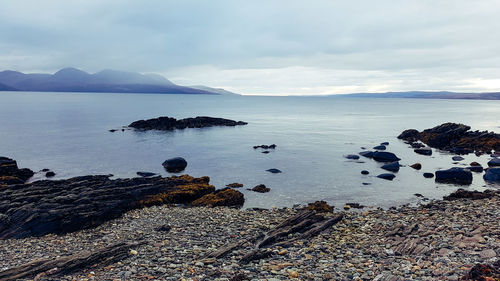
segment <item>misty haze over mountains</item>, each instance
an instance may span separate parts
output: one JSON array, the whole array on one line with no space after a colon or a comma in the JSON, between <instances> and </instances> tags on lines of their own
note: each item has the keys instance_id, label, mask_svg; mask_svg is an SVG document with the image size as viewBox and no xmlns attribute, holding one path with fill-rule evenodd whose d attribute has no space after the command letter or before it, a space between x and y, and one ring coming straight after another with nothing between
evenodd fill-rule
<instances>
[{"instance_id":1,"label":"misty haze over mountains","mask_svg":"<svg viewBox=\"0 0 500 281\"><path fill-rule=\"evenodd\" d=\"M177 85L160 75L152 74L144 74L112 70L105 70L92 74L83 71L75 68L64 68L53 74L25 74L21 72L8 70L0 72L0 91L30 91L53 92L100 92L123 93L150 93L173 94L193 94L218 95L235 94L225 90L212 88L205 86L196 86L190 87Z\"/></svg>"}]
</instances>

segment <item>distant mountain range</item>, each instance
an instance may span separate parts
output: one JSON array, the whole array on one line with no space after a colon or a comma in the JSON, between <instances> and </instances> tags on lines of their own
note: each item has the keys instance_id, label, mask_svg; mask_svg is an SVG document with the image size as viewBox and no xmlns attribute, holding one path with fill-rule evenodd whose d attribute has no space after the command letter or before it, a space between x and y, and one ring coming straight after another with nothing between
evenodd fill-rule
<instances>
[{"instance_id":1,"label":"distant mountain range","mask_svg":"<svg viewBox=\"0 0 500 281\"><path fill-rule=\"evenodd\" d=\"M160 75L152 74L144 74L112 70L105 70L92 74L83 71L75 68L64 68L53 74L27 74L20 72L8 70L0 72L0 91L29 91L52 92L91 92L126 93L147 93L170 94L192 94L215 95L229 95L234 93L221 89L212 88L205 86L194 86L190 87L177 85Z\"/></svg>"},{"instance_id":2,"label":"distant mountain range","mask_svg":"<svg viewBox=\"0 0 500 281\"><path fill-rule=\"evenodd\" d=\"M343 95L331 95L335 96L353 97L354 98L359 97L382 98L412 98L435 99L469 99L492 100L500 100L500 92L473 93L463 93L444 91L435 92L427 91L409 91L405 92L397 92L375 93L359 93Z\"/></svg>"}]
</instances>

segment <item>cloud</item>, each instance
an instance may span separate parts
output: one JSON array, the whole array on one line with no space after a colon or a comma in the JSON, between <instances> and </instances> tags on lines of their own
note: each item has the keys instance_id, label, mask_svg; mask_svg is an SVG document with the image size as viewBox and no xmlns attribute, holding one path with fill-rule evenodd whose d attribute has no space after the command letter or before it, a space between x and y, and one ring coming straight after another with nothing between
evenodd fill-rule
<instances>
[{"instance_id":1,"label":"cloud","mask_svg":"<svg viewBox=\"0 0 500 281\"><path fill-rule=\"evenodd\" d=\"M256 94L319 94L357 91L414 90L500 90L497 83L486 82L500 76L500 39L495 35L500 28L498 1L433 1L423 0L401 1L258 1L168 1L154 0L146 1L120 0L100 1L96 0L76 1L51 0L43 1L17 0L4 2L0 11L0 64L1 68L25 71L52 72L67 66L76 66L88 71L96 71L106 68L145 72L164 73L175 82L187 84L203 84L222 87L238 92Z\"/></svg>"}]
</instances>

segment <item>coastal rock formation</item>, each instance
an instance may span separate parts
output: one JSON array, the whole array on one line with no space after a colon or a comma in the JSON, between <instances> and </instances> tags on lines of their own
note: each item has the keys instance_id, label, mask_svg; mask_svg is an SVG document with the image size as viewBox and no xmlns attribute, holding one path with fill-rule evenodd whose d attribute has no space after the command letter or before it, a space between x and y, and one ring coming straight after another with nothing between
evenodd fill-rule
<instances>
[{"instance_id":1,"label":"coastal rock formation","mask_svg":"<svg viewBox=\"0 0 500 281\"><path fill-rule=\"evenodd\" d=\"M239 183L229 183L231 184L227 184L226 187L235 188L240 188L244 186L243 184Z\"/></svg>"},{"instance_id":2,"label":"coastal rock formation","mask_svg":"<svg viewBox=\"0 0 500 281\"><path fill-rule=\"evenodd\" d=\"M490 190L485 190L484 192L474 191L470 191L462 189L459 189L447 196L444 196L443 199L448 201L460 199L469 199L476 200L480 199L491 198L500 192L496 191Z\"/></svg>"},{"instance_id":3,"label":"coastal rock formation","mask_svg":"<svg viewBox=\"0 0 500 281\"><path fill-rule=\"evenodd\" d=\"M500 182L500 167L498 168L491 168L487 169L486 173L483 175L483 179L486 181L495 182Z\"/></svg>"},{"instance_id":4,"label":"coastal rock formation","mask_svg":"<svg viewBox=\"0 0 500 281\"><path fill-rule=\"evenodd\" d=\"M401 159L397 157L394 153L382 151L377 151L373 153L373 158L375 161L382 162L393 162L401 160ZM364 156L363 154L362 156Z\"/></svg>"},{"instance_id":5,"label":"coastal rock formation","mask_svg":"<svg viewBox=\"0 0 500 281\"><path fill-rule=\"evenodd\" d=\"M193 201L191 205L194 206L206 206L210 207L223 206L239 207L243 206L245 200L244 195L240 192L236 190L229 188L223 188L225 189L217 190L212 193L205 195L202 197Z\"/></svg>"},{"instance_id":6,"label":"coastal rock formation","mask_svg":"<svg viewBox=\"0 0 500 281\"><path fill-rule=\"evenodd\" d=\"M464 124L448 123L444 123L444 124L419 132L415 129L405 130L397 137L408 142L422 141L431 147L459 154L467 154L475 151L479 154L488 153L493 150L500 151L500 135L493 132L485 131L470 131L470 127Z\"/></svg>"},{"instance_id":7,"label":"coastal rock formation","mask_svg":"<svg viewBox=\"0 0 500 281\"><path fill-rule=\"evenodd\" d=\"M24 183L35 174L33 171L27 168L19 169L16 161L7 157L0 157L0 186L1 188L3 185L20 184Z\"/></svg>"},{"instance_id":8,"label":"coastal rock formation","mask_svg":"<svg viewBox=\"0 0 500 281\"><path fill-rule=\"evenodd\" d=\"M187 162L184 158L180 157L176 157L174 158L168 159L162 163L162 165L167 171L171 173L175 173L183 171L186 167L187 166Z\"/></svg>"},{"instance_id":9,"label":"coastal rock formation","mask_svg":"<svg viewBox=\"0 0 500 281\"><path fill-rule=\"evenodd\" d=\"M228 126L247 125L247 123L242 121L236 121L228 119L209 117L203 116L199 116L194 118L187 118L178 120L174 118L170 117L160 117L152 119L144 120L139 120L132 123L127 127L143 130L163 130L167 131L176 129L195 128L199 128L219 126Z\"/></svg>"},{"instance_id":10,"label":"coastal rock formation","mask_svg":"<svg viewBox=\"0 0 500 281\"><path fill-rule=\"evenodd\" d=\"M262 148L263 149L274 149L278 146L276 144L272 144L270 145L261 145L253 146L254 149Z\"/></svg>"},{"instance_id":11,"label":"coastal rock formation","mask_svg":"<svg viewBox=\"0 0 500 281\"><path fill-rule=\"evenodd\" d=\"M108 175L99 175L95 176L84 176L63 180L52 181L48 180L37 181L29 184L10 185L0 189L0 239L15 238L21 238L31 236L40 236L50 233L61 234L94 227L106 221L117 218L129 210L148 206L166 204L188 204L201 197L215 191L214 186L210 185L208 177L196 178L186 175L177 177L163 178L159 177L123 179L110 180Z\"/></svg>"},{"instance_id":12,"label":"coastal rock formation","mask_svg":"<svg viewBox=\"0 0 500 281\"><path fill-rule=\"evenodd\" d=\"M440 170L435 172L436 179L436 182L445 183L449 183L463 185L468 185L472 183L472 173L466 169L455 167L449 169L445 170Z\"/></svg>"},{"instance_id":13,"label":"coastal rock formation","mask_svg":"<svg viewBox=\"0 0 500 281\"><path fill-rule=\"evenodd\" d=\"M262 193L266 193L270 191L270 188L267 187L263 184L259 184L261 185L258 185L249 190L256 192Z\"/></svg>"}]
</instances>

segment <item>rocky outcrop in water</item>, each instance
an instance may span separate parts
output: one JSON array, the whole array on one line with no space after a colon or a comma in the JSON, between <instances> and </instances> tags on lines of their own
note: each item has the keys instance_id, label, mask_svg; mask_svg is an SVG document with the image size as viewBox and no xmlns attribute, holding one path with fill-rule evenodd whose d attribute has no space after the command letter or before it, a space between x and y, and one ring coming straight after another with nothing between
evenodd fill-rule
<instances>
[{"instance_id":1,"label":"rocky outcrop in water","mask_svg":"<svg viewBox=\"0 0 500 281\"><path fill-rule=\"evenodd\" d=\"M184 158L180 157L174 157L176 158L172 158L168 159L162 163L162 165L167 171L168 172L173 173L177 173L183 171L187 166L187 162Z\"/></svg>"},{"instance_id":2,"label":"rocky outcrop in water","mask_svg":"<svg viewBox=\"0 0 500 281\"><path fill-rule=\"evenodd\" d=\"M111 180L109 175L98 175L77 177L65 180L44 180L26 184L9 185L0 189L0 239L15 238L21 238L31 236L42 236L49 233L61 234L97 226L106 221L120 217L124 213L132 209L164 204L190 204L208 194L218 198L224 191L214 193L215 187L209 184L209 177L196 178L186 175L165 178L159 177L145 178L117 179ZM196 206L213 206L218 205L241 206L244 201L242 193L234 191L232 196L238 200L229 199L221 203L214 203L206 201L197 201Z\"/></svg>"},{"instance_id":3,"label":"rocky outcrop in water","mask_svg":"<svg viewBox=\"0 0 500 281\"><path fill-rule=\"evenodd\" d=\"M7 157L0 157L0 187L7 185L18 184L22 184L26 182L30 178L34 175L33 171L27 168L19 169L16 161Z\"/></svg>"},{"instance_id":4,"label":"rocky outcrop in water","mask_svg":"<svg viewBox=\"0 0 500 281\"><path fill-rule=\"evenodd\" d=\"M228 126L247 125L248 123L241 121L236 121L228 119L209 117L203 116L199 116L194 118L187 118L178 120L174 118L170 117L161 117L145 120L139 120L132 123L127 127L143 130L161 130L168 131L176 129L195 128L199 128L219 126Z\"/></svg>"},{"instance_id":5,"label":"rocky outcrop in water","mask_svg":"<svg viewBox=\"0 0 500 281\"><path fill-rule=\"evenodd\" d=\"M472 183L472 179L473 179L472 173L468 170L462 168L456 167L455 167L445 170L440 170L435 172L436 180L436 182L463 185L468 185Z\"/></svg>"},{"instance_id":6,"label":"rocky outcrop in water","mask_svg":"<svg viewBox=\"0 0 500 281\"><path fill-rule=\"evenodd\" d=\"M500 151L500 135L493 132L485 131L470 131L471 127L463 124L449 123L446 123L420 132L414 129L405 130L397 137L410 143L417 141L422 141L431 147L459 154L465 154L475 152L479 154L488 153L493 150Z\"/></svg>"}]
</instances>

